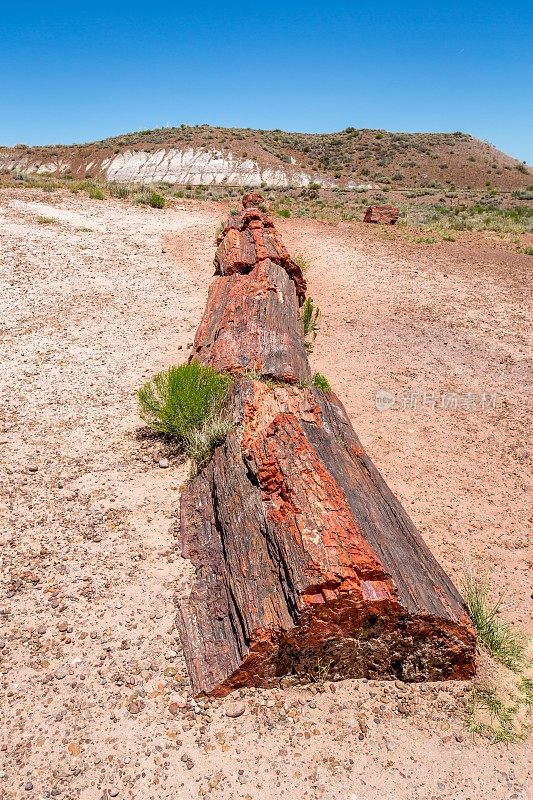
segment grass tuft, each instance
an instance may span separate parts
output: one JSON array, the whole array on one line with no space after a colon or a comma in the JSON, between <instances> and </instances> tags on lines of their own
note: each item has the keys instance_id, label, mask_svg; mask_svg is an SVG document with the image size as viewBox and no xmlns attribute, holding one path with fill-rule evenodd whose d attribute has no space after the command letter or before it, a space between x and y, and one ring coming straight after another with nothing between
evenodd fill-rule
<instances>
[{"instance_id":1,"label":"grass tuft","mask_svg":"<svg viewBox=\"0 0 533 800\"><path fill-rule=\"evenodd\" d=\"M311 352L319 328L318 323L320 315L320 311L311 298L307 298L302 307L301 313L306 349Z\"/></svg>"},{"instance_id":2,"label":"grass tuft","mask_svg":"<svg viewBox=\"0 0 533 800\"><path fill-rule=\"evenodd\" d=\"M332 388L327 378L317 371L316 373L314 373L312 382L314 387L320 389L324 391L328 391Z\"/></svg>"},{"instance_id":3,"label":"grass tuft","mask_svg":"<svg viewBox=\"0 0 533 800\"><path fill-rule=\"evenodd\" d=\"M57 219L51 217L43 216L38 216L36 219L37 223L42 225L47 224L55 224L57 223Z\"/></svg>"},{"instance_id":4,"label":"grass tuft","mask_svg":"<svg viewBox=\"0 0 533 800\"><path fill-rule=\"evenodd\" d=\"M489 586L487 581L472 574L467 576L464 582L465 601L480 641L494 659L515 672L519 672L525 664L525 651L527 644L527 636L516 632L506 623L496 618L501 609L504 597L500 595L494 604L489 603Z\"/></svg>"},{"instance_id":5,"label":"grass tuft","mask_svg":"<svg viewBox=\"0 0 533 800\"><path fill-rule=\"evenodd\" d=\"M137 392L141 416L151 429L157 432L174 438L199 469L207 463L215 447L222 443L230 429L230 422L223 417L222 407L232 380L229 375L218 373L209 367L194 362L178 366L173 366L155 376Z\"/></svg>"}]
</instances>

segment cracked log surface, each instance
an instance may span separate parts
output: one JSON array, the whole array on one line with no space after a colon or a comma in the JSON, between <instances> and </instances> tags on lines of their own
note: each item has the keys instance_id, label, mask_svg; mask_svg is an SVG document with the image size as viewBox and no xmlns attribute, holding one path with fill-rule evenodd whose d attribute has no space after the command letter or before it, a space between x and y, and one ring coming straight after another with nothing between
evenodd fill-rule
<instances>
[{"instance_id":1,"label":"cracked log surface","mask_svg":"<svg viewBox=\"0 0 533 800\"><path fill-rule=\"evenodd\" d=\"M236 375L251 371L268 378L294 383L310 380L311 374L304 346L302 325L298 315L298 304L294 282L279 264L263 259L247 275L237 272L230 275L216 277L210 286L206 308L196 335L190 359L223 371Z\"/></svg>"},{"instance_id":2,"label":"cracked log surface","mask_svg":"<svg viewBox=\"0 0 533 800\"><path fill-rule=\"evenodd\" d=\"M265 202L261 195L254 193L243 196L243 209L238 215L230 216L217 242L218 246L214 261L215 273L219 275L246 274L258 264L266 260L279 264L287 273L294 283L298 299L300 303L305 299L306 285L301 269L290 257L273 222L259 207Z\"/></svg>"},{"instance_id":3,"label":"cracked log surface","mask_svg":"<svg viewBox=\"0 0 533 800\"><path fill-rule=\"evenodd\" d=\"M177 621L194 692L221 696L240 686L269 686L288 674L304 681L319 671L333 678L360 677L388 677L411 681L467 678L475 671L475 637L461 597L418 534L412 522L363 449L339 400L333 393L287 386L272 388L260 382L242 378L235 383L230 405L236 426L205 469L186 488L181 501L181 539L183 556L191 560L197 570L193 593L181 603Z\"/></svg>"}]
</instances>

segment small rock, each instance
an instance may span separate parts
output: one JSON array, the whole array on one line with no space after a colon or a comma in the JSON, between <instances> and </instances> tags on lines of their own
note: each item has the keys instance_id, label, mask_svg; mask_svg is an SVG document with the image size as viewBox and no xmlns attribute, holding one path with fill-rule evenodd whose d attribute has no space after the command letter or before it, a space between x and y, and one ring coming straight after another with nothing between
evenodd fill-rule
<instances>
[{"instance_id":1,"label":"small rock","mask_svg":"<svg viewBox=\"0 0 533 800\"><path fill-rule=\"evenodd\" d=\"M243 715L245 711L245 704L242 702L230 703L225 709L226 716L231 718L235 718L239 717Z\"/></svg>"},{"instance_id":2,"label":"small rock","mask_svg":"<svg viewBox=\"0 0 533 800\"><path fill-rule=\"evenodd\" d=\"M387 751L392 752L396 750L396 743L394 740L386 738L385 740L385 744Z\"/></svg>"},{"instance_id":3,"label":"small rock","mask_svg":"<svg viewBox=\"0 0 533 800\"><path fill-rule=\"evenodd\" d=\"M34 465L30 465L27 470L31 473L36 473L38 470L38 466ZM27 783L26 787L28 785Z\"/></svg>"},{"instance_id":4,"label":"small rock","mask_svg":"<svg viewBox=\"0 0 533 800\"><path fill-rule=\"evenodd\" d=\"M158 462L160 468L165 469L169 467L169 460L166 458L160 458Z\"/></svg>"},{"instance_id":5,"label":"small rock","mask_svg":"<svg viewBox=\"0 0 533 800\"><path fill-rule=\"evenodd\" d=\"M27 791L31 791L33 788L33 783L30 781L25 784L24 789Z\"/></svg>"},{"instance_id":6,"label":"small rock","mask_svg":"<svg viewBox=\"0 0 533 800\"><path fill-rule=\"evenodd\" d=\"M55 677L57 680L61 680L65 678L67 673L64 669L60 669L55 672Z\"/></svg>"},{"instance_id":7,"label":"small rock","mask_svg":"<svg viewBox=\"0 0 533 800\"><path fill-rule=\"evenodd\" d=\"M108 795L113 798L118 796L119 792L119 790L115 787L111 787L108 791Z\"/></svg>"}]
</instances>

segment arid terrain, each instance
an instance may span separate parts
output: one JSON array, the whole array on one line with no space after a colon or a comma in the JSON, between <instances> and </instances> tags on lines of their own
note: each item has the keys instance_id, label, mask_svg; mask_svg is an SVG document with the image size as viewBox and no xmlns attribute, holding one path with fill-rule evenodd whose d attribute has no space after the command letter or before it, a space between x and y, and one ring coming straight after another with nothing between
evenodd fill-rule
<instances>
[{"instance_id":1,"label":"arid terrain","mask_svg":"<svg viewBox=\"0 0 533 800\"><path fill-rule=\"evenodd\" d=\"M526 165L467 133L396 133L380 130L348 128L335 133L319 134L292 133L279 130L260 130L216 127L205 125L183 126L139 131L84 144L37 146L17 145L13 148L0 147L0 170L13 175L37 175L74 180L92 179L122 183L166 183L170 185L195 185L269 187L302 187L319 184L323 187L393 187L419 187L481 189L491 185L504 190L522 189L531 184L531 175Z\"/></svg>"},{"instance_id":2,"label":"arid terrain","mask_svg":"<svg viewBox=\"0 0 533 800\"><path fill-rule=\"evenodd\" d=\"M0 384L2 391L0 426L0 669L2 696L0 743L0 798L179 800L203 796L228 800L526 800L533 796L531 741L497 745L466 731L465 719L472 683L409 684L374 681L311 682L307 687L242 691L222 701L192 701L175 625L176 607L190 586L191 568L178 552L175 526L181 486L188 476L187 466L159 439L145 435L134 391L157 370L185 360L203 310L212 273L215 229L228 212L228 203L174 199L163 209L135 206L125 199L94 200L82 193L7 188L0 191ZM532 408L531 257L494 233L458 232L454 241L417 241L400 230L344 221L334 224L308 219L280 219L275 221L290 252L305 262L309 293L321 309L320 329L311 358L313 369L325 374L344 403L369 454L413 518L426 542L459 586L470 569L489 572L494 588L509 593L501 617L532 634L530 421ZM483 653L476 683L497 686L507 679ZM374 397L380 389L394 394L393 407L379 412Z\"/></svg>"}]
</instances>

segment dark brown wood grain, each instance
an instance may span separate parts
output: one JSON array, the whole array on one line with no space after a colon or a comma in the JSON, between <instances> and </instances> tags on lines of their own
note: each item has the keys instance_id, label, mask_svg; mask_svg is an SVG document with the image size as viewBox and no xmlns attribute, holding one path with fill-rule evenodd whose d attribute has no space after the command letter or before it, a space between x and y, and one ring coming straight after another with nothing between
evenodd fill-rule
<instances>
[{"instance_id":1,"label":"dark brown wood grain","mask_svg":"<svg viewBox=\"0 0 533 800\"><path fill-rule=\"evenodd\" d=\"M338 398L332 393L293 387L270 387L259 381L237 380L230 403L236 426L205 470L191 482L182 496L181 533L183 555L194 563L198 574L192 594L180 607L178 624L194 692L221 696L241 685L271 685L287 674L298 680L310 679L317 670L332 677L386 677L417 681L468 677L475 670L475 637L462 599L417 532L414 525L364 451Z\"/></svg>"}]
</instances>

